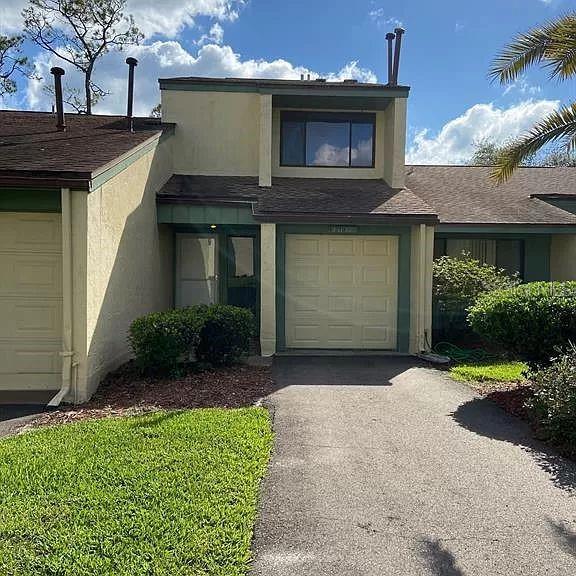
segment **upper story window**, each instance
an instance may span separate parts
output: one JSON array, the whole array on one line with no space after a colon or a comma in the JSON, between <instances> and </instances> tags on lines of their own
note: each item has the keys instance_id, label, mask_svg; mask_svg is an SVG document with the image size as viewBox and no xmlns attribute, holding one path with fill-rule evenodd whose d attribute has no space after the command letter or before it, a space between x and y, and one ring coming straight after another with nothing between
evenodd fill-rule
<instances>
[{"instance_id":1,"label":"upper story window","mask_svg":"<svg viewBox=\"0 0 576 576\"><path fill-rule=\"evenodd\" d=\"M283 112L281 118L281 141L280 162L282 166L303 167L352 167L373 168L375 159L375 115L366 113L287 112Z\"/></svg>"}]
</instances>

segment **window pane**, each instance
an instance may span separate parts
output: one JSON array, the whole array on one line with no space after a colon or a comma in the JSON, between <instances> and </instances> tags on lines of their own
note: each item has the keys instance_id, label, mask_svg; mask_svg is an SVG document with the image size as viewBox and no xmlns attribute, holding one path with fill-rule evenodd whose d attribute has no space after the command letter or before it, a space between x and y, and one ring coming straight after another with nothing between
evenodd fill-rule
<instances>
[{"instance_id":1,"label":"window pane","mask_svg":"<svg viewBox=\"0 0 576 576\"><path fill-rule=\"evenodd\" d=\"M231 255L232 261L232 276L238 278L254 277L254 239L251 237L230 237L232 253Z\"/></svg>"},{"instance_id":2,"label":"window pane","mask_svg":"<svg viewBox=\"0 0 576 576\"><path fill-rule=\"evenodd\" d=\"M306 163L310 166L349 166L349 150L350 124L345 122L332 123L330 122L308 122L306 133Z\"/></svg>"},{"instance_id":3,"label":"window pane","mask_svg":"<svg viewBox=\"0 0 576 576\"><path fill-rule=\"evenodd\" d=\"M291 166L304 166L305 162L305 123L302 121L283 120L282 125L282 151L281 164Z\"/></svg>"},{"instance_id":4,"label":"window pane","mask_svg":"<svg viewBox=\"0 0 576 576\"><path fill-rule=\"evenodd\" d=\"M351 157L351 165L354 166L371 167L373 164L373 124L369 123L352 124L351 138L352 136L351 144L352 148Z\"/></svg>"},{"instance_id":5,"label":"window pane","mask_svg":"<svg viewBox=\"0 0 576 576\"><path fill-rule=\"evenodd\" d=\"M474 259L486 264L492 265L496 264L496 240L469 239L448 239L446 245L446 251L448 256L459 258L464 253L468 254Z\"/></svg>"},{"instance_id":6,"label":"window pane","mask_svg":"<svg viewBox=\"0 0 576 576\"><path fill-rule=\"evenodd\" d=\"M519 273L521 276L523 272L522 258L523 252L522 240L497 240L497 266L505 270L510 274Z\"/></svg>"}]
</instances>

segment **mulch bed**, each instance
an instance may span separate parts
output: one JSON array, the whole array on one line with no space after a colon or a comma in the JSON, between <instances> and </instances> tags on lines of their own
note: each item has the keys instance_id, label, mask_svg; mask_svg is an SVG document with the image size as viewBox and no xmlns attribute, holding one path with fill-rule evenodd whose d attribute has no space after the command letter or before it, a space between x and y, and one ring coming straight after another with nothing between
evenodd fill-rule
<instances>
[{"instance_id":1,"label":"mulch bed","mask_svg":"<svg viewBox=\"0 0 576 576\"><path fill-rule=\"evenodd\" d=\"M532 395L532 389L529 382L526 381L522 382L470 382L469 384L484 397L495 402L507 412L513 415L529 421L530 417L525 405L527 401Z\"/></svg>"},{"instance_id":2,"label":"mulch bed","mask_svg":"<svg viewBox=\"0 0 576 576\"><path fill-rule=\"evenodd\" d=\"M143 377L131 361L107 376L89 403L76 406L64 405L53 411L42 414L29 425L33 426L52 425L105 417L134 415L157 410L171 410L201 408L237 408L251 406L275 390L270 368L242 365L199 371L192 371L183 377L175 379Z\"/></svg>"}]
</instances>

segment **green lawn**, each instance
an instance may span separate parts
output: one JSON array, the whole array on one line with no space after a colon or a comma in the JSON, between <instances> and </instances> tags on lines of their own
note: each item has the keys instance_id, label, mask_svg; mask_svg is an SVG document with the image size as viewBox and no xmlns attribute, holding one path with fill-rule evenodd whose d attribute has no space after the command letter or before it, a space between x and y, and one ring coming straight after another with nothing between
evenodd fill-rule
<instances>
[{"instance_id":1,"label":"green lawn","mask_svg":"<svg viewBox=\"0 0 576 576\"><path fill-rule=\"evenodd\" d=\"M496 360L490 361L458 364L450 369L450 373L454 379L461 381L496 382L512 382L524 380L523 372L527 370L527 365L521 362L513 361Z\"/></svg>"},{"instance_id":2,"label":"green lawn","mask_svg":"<svg viewBox=\"0 0 576 576\"><path fill-rule=\"evenodd\" d=\"M272 443L272 435L268 412L259 408L235 410L210 409L181 412L159 412L144 416L89 421L39 430L0 441L0 572L1 576L168 575L214 575L229 576L245 574L250 563L250 547L260 481L266 469Z\"/></svg>"}]
</instances>

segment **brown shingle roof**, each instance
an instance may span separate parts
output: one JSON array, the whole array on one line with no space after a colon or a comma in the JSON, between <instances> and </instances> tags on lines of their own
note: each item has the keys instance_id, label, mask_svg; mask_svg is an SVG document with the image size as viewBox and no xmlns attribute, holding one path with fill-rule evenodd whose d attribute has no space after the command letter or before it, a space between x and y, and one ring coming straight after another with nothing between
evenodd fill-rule
<instances>
[{"instance_id":1,"label":"brown shingle roof","mask_svg":"<svg viewBox=\"0 0 576 576\"><path fill-rule=\"evenodd\" d=\"M120 116L106 116L66 115L67 130L63 132L56 131L56 118L51 113L11 111L0 111L0 179L3 181L31 179L37 181L42 179L65 180L88 179L107 165L160 134L164 128L157 119L135 118L135 130L131 133L127 128L126 119Z\"/></svg>"},{"instance_id":2,"label":"brown shingle roof","mask_svg":"<svg viewBox=\"0 0 576 576\"><path fill-rule=\"evenodd\" d=\"M509 181L499 186L489 177L492 168L486 167L463 166L407 166L407 187L435 210L443 224L509 224L572 225L576 224L576 216L535 197L535 195L559 194L567 195L576 193L576 168L520 168Z\"/></svg>"},{"instance_id":3,"label":"brown shingle roof","mask_svg":"<svg viewBox=\"0 0 576 576\"><path fill-rule=\"evenodd\" d=\"M395 220L399 219L437 221L436 214L427 203L406 189L392 189L382 180L285 178L273 178L272 188L260 188L256 177L196 176L174 175L157 195L160 202L188 202L204 204L240 201L253 203L255 216L262 219L319 221L332 218L342 219Z\"/></svg>"}]
</instances>

